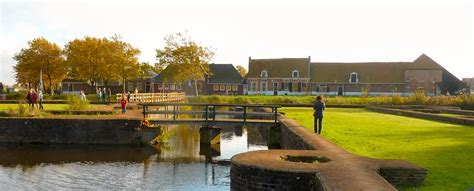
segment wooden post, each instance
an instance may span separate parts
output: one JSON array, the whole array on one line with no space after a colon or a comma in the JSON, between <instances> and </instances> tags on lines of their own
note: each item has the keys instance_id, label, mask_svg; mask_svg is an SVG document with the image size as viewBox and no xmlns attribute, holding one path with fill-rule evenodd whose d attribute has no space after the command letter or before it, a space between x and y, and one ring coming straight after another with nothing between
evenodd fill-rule
<instances>
[{"instance_id":1,"label":"wooden post","mask_svg":"<svg viewBox=\"0 0 474 191\"><path fill-rule=\"evenodd\" d=\"M173 119L175 122L176 118L176 107L177 106L173 105Z\"/></svg>"},{"instance_id":2,"label":"wooden post","mask_svg":"<svg viewBox=\"0 0 474 191\"><path fill-rule=\"evenodd\" d=\"M278 107L274 106L274 122L276 127L277 123L277 116L278 118L277 114L278 116L277 108Z\"/></svg>"},{"instance_id":3,"label":"wooden post","mask_svg":"<svg viewBox=\"0 0 474 191\"><path fill-rule=\"evenodd\" d=\"M216 114L216 107L214 104L213 109L213 121L215 124Z\"/></svg>"},{"instance_id":4,"label":"wooden post","mask_svg":"<svg viewBox=\"0 0 474 191\"><path fill-rule=\"evenodd\" d=\"M206 105L205 108L205 122L207 126L208 122L208 110L209 108L208 107L210 106Z\"/></svg>"},{"instance_id":5,"label":"wooden post","mask_svg":"<svg viewBox=\"0 0 474 191\"><path fill-rule=\"evenodd\" d=\"M243 106L243 117L244 125L246 123L247 111L247 107L245 106Z\"/></svg>"},{"instance_id":6,"label":"wooden post","mask_svg":"<svg viewBox=\"0 0 474 191\"><path fill-rule=\"evenodd\" d=\"M143 120L147 119L146 118L146 111L147 105L143 105Z\"/></svg>"}]
</instances>

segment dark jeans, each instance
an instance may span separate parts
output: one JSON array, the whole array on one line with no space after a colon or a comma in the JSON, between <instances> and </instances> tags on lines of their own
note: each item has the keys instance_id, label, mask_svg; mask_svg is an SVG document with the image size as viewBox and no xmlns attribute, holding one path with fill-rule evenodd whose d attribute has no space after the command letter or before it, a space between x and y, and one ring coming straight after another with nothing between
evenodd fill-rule
<instances>
[{"instance_id":1,"label":"dark jeans","mask_svg":"<svg viewBox=\"0 0 474 191\"><path fill-rule=\"evenodd\" d=\"M40 110L44 110L42 103L44 101L40 99L39 102L39 108Z\"/></svg>"},{"instance_id":2,"label":"dark jeans","mask_svg":"<svg viewBox=\"0 0 474 191\"><path fill-rule=\"evenodd\" d=\"M314 132L320 134L321 134L322 130L322 124L323 116L314 116Z\"/></svg>"}]
</instances>

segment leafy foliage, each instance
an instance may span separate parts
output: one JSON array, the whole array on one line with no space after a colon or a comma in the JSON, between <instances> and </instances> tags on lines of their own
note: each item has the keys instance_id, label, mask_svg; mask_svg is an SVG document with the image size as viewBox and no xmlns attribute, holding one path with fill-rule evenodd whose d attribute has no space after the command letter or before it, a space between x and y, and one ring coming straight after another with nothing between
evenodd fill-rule
<instances>
[{"instance_id":1,"label":"leafy foliage","mask_svg":"<svg viewBox=\"0 0 474 191\"><path fill-rule=\"evenodd\" d=\"M165 37L165 48L156 50L156 57L158 61L158 68L168 68L160 74L164 76L165 81L179 83L189 81L194 81L196 96L198 93L196 81L199 80L204 79L205 76L212 75L208 65L214 53L207 48L200 45L193 41L188 37L185 36L181 33L175 33Z\"/></svg>"},{"instance_id":2,"label":"leafy foliage","mask_svg":"<svg viewBox=\"0 0 474 191\"><path fill-rule=\"evenodd\" d=\"M52 93L54 89L58 88L58 84L64 79L67 73L65 64L65 60L62 54L62 49L56 44L50 42L44 38L40 37L28 42L28 47L23 49L13 57L18 63L14 66L16 81L19 83L28 85L31 87L37 87L40 80L40 71L43 71L43 76L46 82L43 86Z\"/></svg>"},{"instance_id":3,"label":"leafy foliage","mask_svg":"<svg viewBox=\"0 0 474 191\"><path fill-rule=\"evenodd\" d=\"M247 70L241 65L238 65L236 68L240 75L243 77L247 74Z\"/></svg>"},{"instance_id":4,"label":"leafy foliage","mask_svg":"<svg viewBox=\"0 0 474 191\"><path fill-rule=\"evenodd\" d=\"M88 101L82 101L79 96L75 95L69 95L67 98L67 103L68 105L67 110L74 110L72 111L79 110L85 110L90 108L89 103Z\"/></svg>"}]
</instances>

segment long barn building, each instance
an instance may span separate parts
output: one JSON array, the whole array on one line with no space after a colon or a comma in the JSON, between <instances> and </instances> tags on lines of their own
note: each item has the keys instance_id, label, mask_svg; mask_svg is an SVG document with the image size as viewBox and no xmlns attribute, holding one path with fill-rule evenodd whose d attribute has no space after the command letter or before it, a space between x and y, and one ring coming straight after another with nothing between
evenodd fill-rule
<instances>
[{"instance_id":1,"label":"long barn building","mask_svg":"<svg viewBox=\"0 0 474 191\"><path fill-rule=\"evenodd\" d=\"M436 62L424 54L423 54L415 60L411 62L362 62L354 63L332 62L311 62L311 57L303 58L259 59L249 58L249 70L246 81L247 85L247 89L246 94L251 95L323 95L356 96L365 94L374 95L410 95L417 90L422 91L428 95L453 94L461 88L462 82Z\"/></svg>"}]
</instances>

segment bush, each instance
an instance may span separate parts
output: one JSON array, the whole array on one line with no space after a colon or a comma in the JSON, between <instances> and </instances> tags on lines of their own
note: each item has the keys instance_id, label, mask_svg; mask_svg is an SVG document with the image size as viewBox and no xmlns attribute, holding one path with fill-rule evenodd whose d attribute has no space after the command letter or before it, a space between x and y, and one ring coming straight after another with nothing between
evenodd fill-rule
<instances>
[{"instance_id":1,"label":"bush","mask_svg":"<svg viewBox=\"0 0 474 191\"><path fill-rule=\"evenodd\" d=\"M68 105L67 110L84 110L89 109L89 101L82 101L79 96L75 95L68 95L67 97L67 101L66 101Z\"/></svg>"},{"instance_id":2,"label":"bush","mask_svg":"<svg viewBox=\"0 0 474 191\"><path fill-rule=\"evenodd\" d=\"M11 108L10 108L2 114L7 116L24 117L28 117L43 116L47 115L46 113L40 110L35 109L37 108L32 108L25 104L25 102L21 100L22 101L19 101L17 106L15 109Z\"/></svg>"},{"instance_id":3,"label":"bush","mask_svg":"<svg viewBox=\"0 0 474 191\"><path fill-rule=\"evenodd\" d=\"M416 90L413 95L412 94L409 98L409 100L411 104L416 104L423 105L427 103L429 99L428 96L426 96L423 90Z\"/></svg>"},{"instance_id":4,"label":"bush","mask_svg":"<svg viewBox=\"0 0 474 191\"><path fill-rule=\"evenodd\" d=\"M27 92L25 91L20 91L18 92L11 92L6 94L6 99L9 100L26 100L26 98Z\"/></svg>"},{"instance_id":5,"label":"bush","mask_svg":"<svg viewBox=\"0 0 474 191\"><path fill-rule=\"evenodd\" d=\"M400 105L404 104L404 102L403 98L399 95L395 95L391 97L392 104L395 105Z\"/></svg>"}]
</instances>

